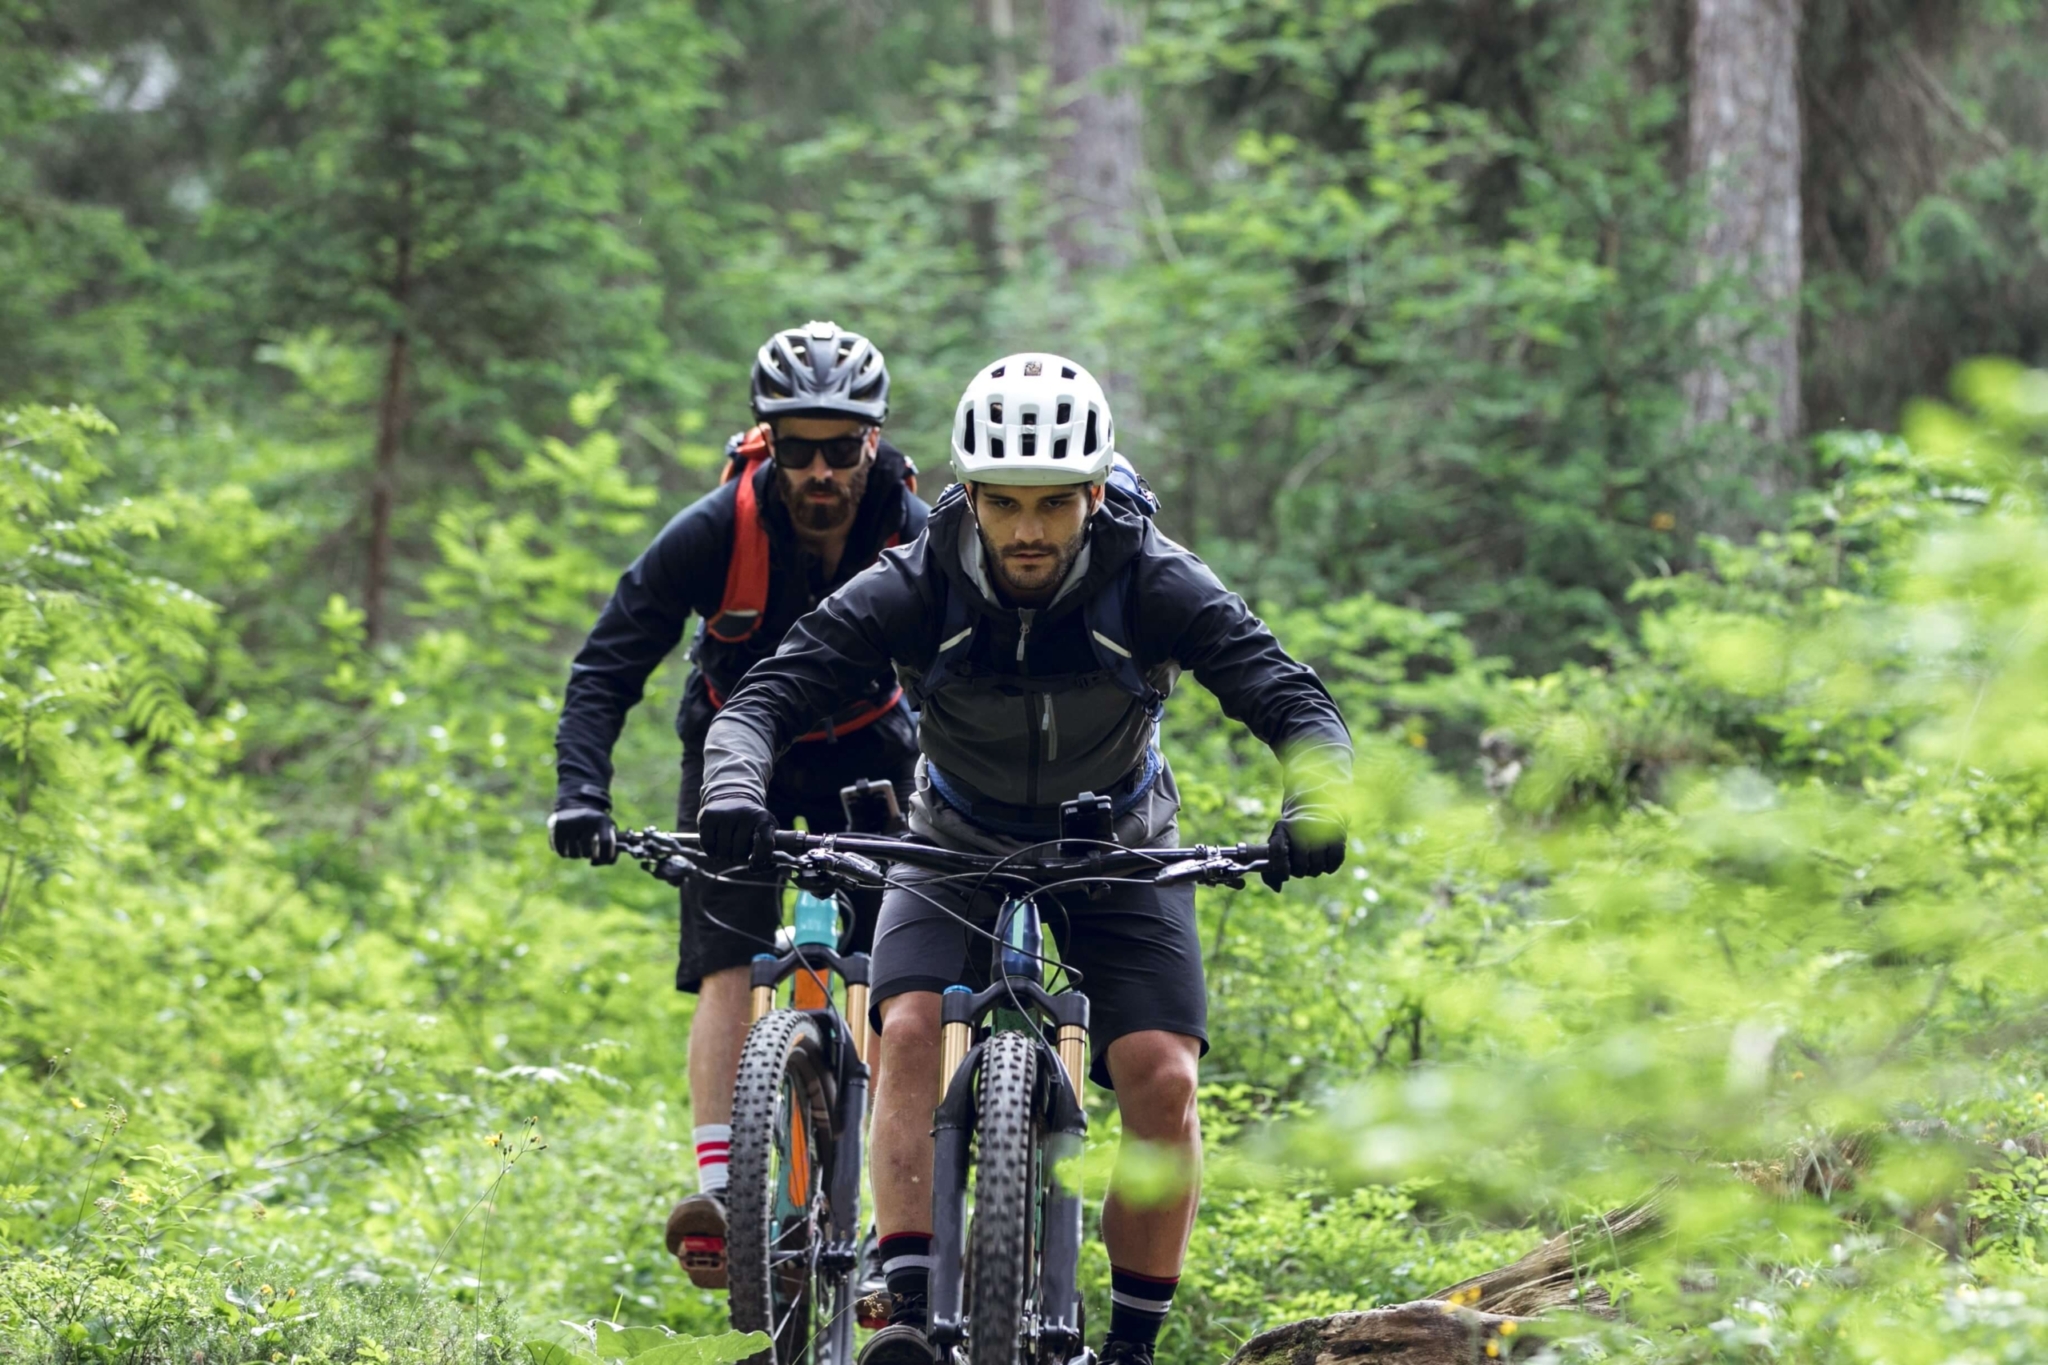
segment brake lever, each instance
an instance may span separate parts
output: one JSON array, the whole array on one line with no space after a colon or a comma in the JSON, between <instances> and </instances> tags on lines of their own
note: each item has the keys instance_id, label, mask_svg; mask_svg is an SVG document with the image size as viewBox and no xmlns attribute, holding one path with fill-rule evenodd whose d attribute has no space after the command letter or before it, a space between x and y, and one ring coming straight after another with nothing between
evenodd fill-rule
<instances>
[{"instance_id":1,"label":"brake lever","mask_svg":"<svg viewBox=\"0 0 2048 1365\"><path fill-rule=\"evenodd\" d=\"M1235 889L1243 889L1246 875L1252 870L1228 857L1218 855L1205 858L1189 859L1170 865L1154 878L1155 885L1172 886L1191 882L1204 885L1225 885Z\"/></svg>"},{"instance_id":2,"label":"brake lever","mask_svg":"<svg viewBox=\"0 0 2048 1365\"><path fill-rule=\"evenodd\" d=\"M800 884L807 875L829 881L835 879L855 881L868 888L886 885L886 874L880 863L861 854L841 850L815 849L802 855L793 866Z\"/></svg>"}]
</instances>

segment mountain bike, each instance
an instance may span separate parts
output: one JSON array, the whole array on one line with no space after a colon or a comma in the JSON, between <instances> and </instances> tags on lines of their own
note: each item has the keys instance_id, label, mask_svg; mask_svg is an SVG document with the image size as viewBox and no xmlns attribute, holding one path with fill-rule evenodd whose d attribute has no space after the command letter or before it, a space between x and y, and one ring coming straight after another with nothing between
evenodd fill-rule
<instances>
[{"instance_id":1,"label":"mountain bike","mask_svg":"<svg viewBox=\"0 0 2048 1365\"><path fill-rule=\"evenodd\" d=\"M903 864L1004 894L990 937L990 984L979 991L957 984L942 996L942 1099L936 1112L929 1336L943 1357L962 1352L968 1365L1062 1365L1085 1357L1078 1271L1082 1234L1081 1196L1075 1167L1088 1131L1080 1087L1086 1064L1088 1001L1078 989L1048 990L1039 897L1126 881L1234 885L1266 864L1266 845L1130 850L1093 835L1108 828L1086 795L1083 817L1062 820L1062 838L1007 856L963 852L896 839L784 833L775 836L773 866L803 886L848 888L885 886L887 865ZM689 862L698 856L695 836L650 831L620 837L629 856ZM739 1179L736 1106L734 1180Z\"/></svg>"},{"instance_id":2,"label":"mountain bike","mask_svg":"<svg viewBox=\"0 0 2048 1365\"><path fill-rule=\"evenodd\" d=\"M823 867L791 862L797 891L787 947L753 957L750 981L750 1024L735 1080L727 1205L728 1309L735 1330L767 1332L774 1348L756 1359L759 1365L850 1365L854 1358L852 1302L860 1257L863 1150L869 1072L868 955L841 951L841 908L836 892L866 884L829 875ZM619 849L661 879L678 885L692 876L734 876L701 867L695 836L648 830L619 832ZM840 792L852 827L878 834L900 823L893 792L886 783L862 781ZM778 1009L777 996L787 985L788 1005Z\"/></svg>"}]
</instances>

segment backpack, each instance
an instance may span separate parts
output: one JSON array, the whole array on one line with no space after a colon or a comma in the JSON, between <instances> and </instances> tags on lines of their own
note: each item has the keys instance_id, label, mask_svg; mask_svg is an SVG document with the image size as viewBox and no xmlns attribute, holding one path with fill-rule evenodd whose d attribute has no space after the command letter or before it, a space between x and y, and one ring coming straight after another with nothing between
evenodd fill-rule
<instances>
[{"instance_id":1,"label":"backpack","mask_svg":"<svg viewBox=\"0 0 2048 1365\"><path fill-rule=\"evenodd\" d=\"M755 486L755 475L762 462L772 457L768 424L761 423L735 437L728 447L728 458L720 483L736 482L734 534L722 599L717 612L703 622L703 633L724 644L739 644L751 638L758 630L768 602L772 553ZM812 732L798 737L798 742L828 741L873 723L896 708L903 698L900 685L885 698L852 706ZM714 708L721 710L726 700L705 673L706 693ZM916 492L914 467L903 476L907 491ZM890 535L883 548L900 545L901 532Z\"/></svg>"},{"instance_id":2,"label":"backpack","mask_svg":"<svg viewBox=\"0 0 2048 1365\"><path fill-rule=\"evenodd\" d=\"M1099 665L1119 689L1140 701L1155 720L1163 713L1165 697L1139 670L1130 641L1130 597L1136 562L1134 557L1083 606L1084 625ZM977 615L964 594L951 592L943 573L936 578L943 599L940 647L916 688L919 704L958 679L973 644ZM1105 483L1106 498L1126 510L1152 520L1159 509L1159 501L1138 471L1119 454ZM966 496L966 484L955 483L939 500L938 508Z\"/></svg>"}]
</instances>

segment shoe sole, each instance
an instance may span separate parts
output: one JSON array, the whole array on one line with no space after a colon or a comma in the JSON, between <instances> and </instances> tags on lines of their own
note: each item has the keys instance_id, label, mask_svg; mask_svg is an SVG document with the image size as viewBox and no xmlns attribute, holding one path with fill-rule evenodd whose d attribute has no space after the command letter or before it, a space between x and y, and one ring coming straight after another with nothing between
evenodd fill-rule
<instances>
[{"instance_id":1,"label":"shoe sole","mask_svg":"<svg viewBox=\"0 0 2048 1365\"><path fill-rule=\"evenodd\" d=\"M666 1230L666 1246L696 1288L721 1290L729 1288L725 1236L727 1230L715 1207L705 1203L691 1204L687 1202L672 1212Z\"/></svg>"}]
</instances>

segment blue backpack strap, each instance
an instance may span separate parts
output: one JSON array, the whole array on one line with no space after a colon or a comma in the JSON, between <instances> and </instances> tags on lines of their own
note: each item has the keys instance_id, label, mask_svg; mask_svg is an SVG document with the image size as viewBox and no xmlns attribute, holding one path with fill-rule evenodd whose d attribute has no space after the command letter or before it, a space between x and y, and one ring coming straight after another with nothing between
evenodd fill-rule
<instances>
[{"instance_id":1,"label":"blue backpack strap","mask_svg":"<svg viewBox=\"0 0 2048 1365\"><path fill-rule=\"evenodd\" d=\"M1084 622L1099 665L1113 676L1119 688L1142 702L1156 720L1163 711L1165 696L1147 680L1136 661L1130 628L1130 599L1136 564L1134 559L1106 583L1084 608Z\"/></svg>"}]
</instances>

